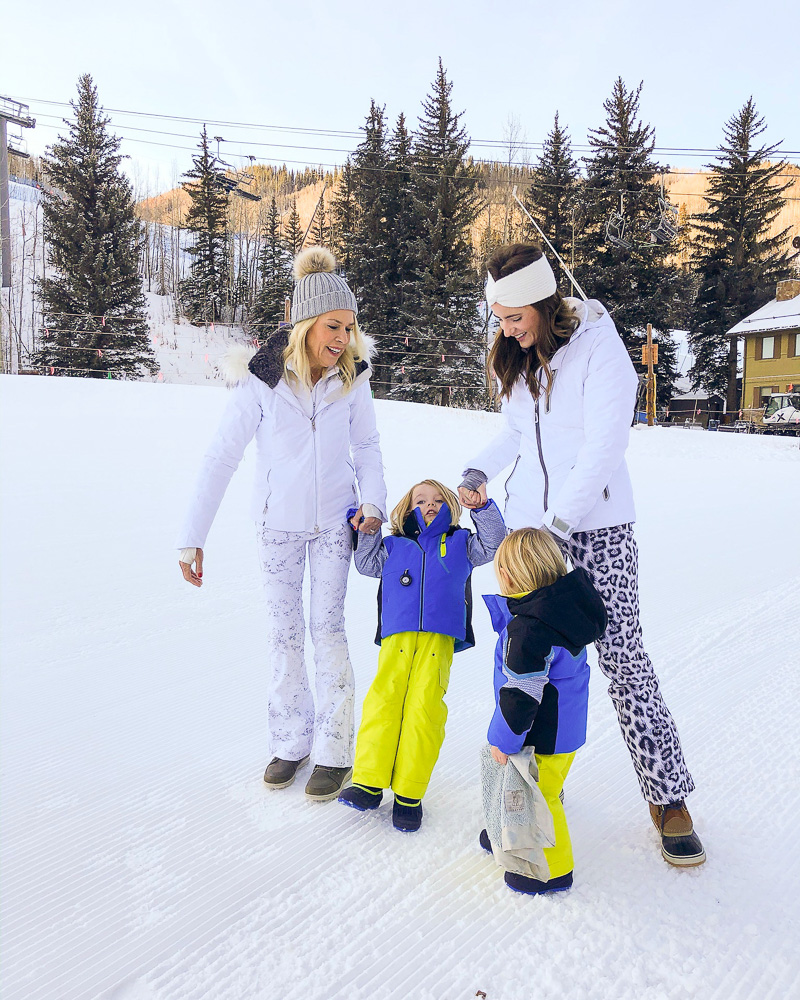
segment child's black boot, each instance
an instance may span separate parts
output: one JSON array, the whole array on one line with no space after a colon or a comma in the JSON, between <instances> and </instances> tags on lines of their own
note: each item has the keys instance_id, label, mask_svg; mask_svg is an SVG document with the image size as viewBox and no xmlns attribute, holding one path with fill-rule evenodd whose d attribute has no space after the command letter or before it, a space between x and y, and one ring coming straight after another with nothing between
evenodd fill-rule
<instances>
[{"instance_id":1,"label":"child's black boot","mask_svg":"<svg viewBox=\"0 0 800 1000\"><path fill-rule=\"evenodd\" d=\"M516 873L507 871L504 876L505 883L513 890L520 893L535 895L552 893L569 890L573 883L573 872L568 873L545 882Z\"/></svg>"},{"instance_id":2,"label":"child's black boot","mask_svg":"<svg viewBox=\"0 0 800 1000\"><path fill-rule=\"evenodd\" d=\"M382 789L358 784L353 784L339 794L338 800L344 804L359 811L367 811L377 809L382 799Z\"/></svg>"},{"instance_id":3,"label":"child's black boot","mask_svg":"<svg viewBox=\"0 0 800 1000\"><path fill-rule=\"evenodd\" d=\"M394 828L403 832L414 832L419 830L422 822L422 807L421 800L395 795L392 818Z\"/></svg>"}]
</instances>

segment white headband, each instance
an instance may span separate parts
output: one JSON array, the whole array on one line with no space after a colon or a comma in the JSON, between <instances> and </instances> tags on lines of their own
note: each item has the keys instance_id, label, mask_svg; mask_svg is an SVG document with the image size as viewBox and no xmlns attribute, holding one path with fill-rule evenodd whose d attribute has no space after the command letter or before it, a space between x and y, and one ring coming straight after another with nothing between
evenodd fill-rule
<instances>
[{"instance_id":1,"label":"white headband","mask_svg":"<svg viewBox=\"0 0 800 1000\"><path fill-rule=\"evenodd\" d=\"M556 278L545 255L528 265L496 281L488 274L485 291L487 303L490 307L496 303L508 308L520 307L538 302L554 294L557 289Z\"/></svg>"}]
</instances>

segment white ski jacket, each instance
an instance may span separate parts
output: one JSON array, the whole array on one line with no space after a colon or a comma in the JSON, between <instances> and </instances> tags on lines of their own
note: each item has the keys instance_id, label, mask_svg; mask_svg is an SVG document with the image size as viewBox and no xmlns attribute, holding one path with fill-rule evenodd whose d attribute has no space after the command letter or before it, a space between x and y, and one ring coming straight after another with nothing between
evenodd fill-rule
<instances>
[{"instance_id":1,"label":"white ski jacket","mask_svg":"<svg viewBox=\"0 0 800 1000\"><path fill-rule=\"evenodd\" d=\"M625 347L607 310L596 300L567 299L580 318L580 325L550 361L554 379L549 402L543 391L536 400L521 377L502 406L507 428L467 464L469 468L482 471L490 480L510 464L515 463L506 483L505 521L509 528L544 525L559 537L568 538L572 533L633 522L635 515L631 483L624 458L635 405L638 379Z\"/></svg>"},{"instance_id":2,"label":"white ski jacket","mask_svg":"<svg viewBox=\"0 0 800 1000\"><path fill-rule=\"evenodd\" d=\"M381 454L369 379L372 369L361 361L353 387L348 393L334 368L310 391L294 391L284 379L280 350L268 344L249 360L249 370L242 365L216 434L207 450L176 545L180 548L204 547L206 538L229 482L249 442L255 437L257 452L252 508L253 518L271 529L287 531L323 531L343 522L348 508L367 502L386 512L386 495Z\"/></svg>"}]
</instances>

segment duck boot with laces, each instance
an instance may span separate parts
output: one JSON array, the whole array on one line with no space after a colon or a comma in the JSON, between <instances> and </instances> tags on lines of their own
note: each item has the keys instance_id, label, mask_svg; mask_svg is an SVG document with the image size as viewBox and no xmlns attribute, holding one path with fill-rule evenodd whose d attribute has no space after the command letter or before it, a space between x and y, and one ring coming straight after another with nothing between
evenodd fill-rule
<instances>
[{"instance_id":1,"label":"duck boot with laces","mask_svg":"<svg viewBox=\"0 0 800 1000\"><path fill-rule=\"evenodd\" d=\"M661 838L661 854L667 862L677 867L691 867L705 863L706 857L701 841L693 829L693 822L684 801L679 800L665 805L656 805L648 803L652 820Z\"/></svg>"}]
</instances>

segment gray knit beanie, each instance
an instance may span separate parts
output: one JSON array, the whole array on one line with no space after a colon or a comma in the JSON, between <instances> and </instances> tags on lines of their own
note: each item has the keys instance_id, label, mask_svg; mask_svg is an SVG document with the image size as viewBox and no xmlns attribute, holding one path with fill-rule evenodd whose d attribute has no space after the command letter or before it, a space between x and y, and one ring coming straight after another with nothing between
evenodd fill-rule
<instances>
[{"instance_id":1,"label":"gray knit beanie","mask_svg":"<svg viewBox=\"0 0 800 1000\"><path fill-rule=\"evenodd\" d=\"M297 255L294 262L294 274L296 281L293 292L291 311L291 320L293 324L334 310L350 310L357 315L358 308L355 296L343 278L335 273L336 261L332 253L326 249L318 246L308 248Z\"/></svg>"}]
</instances>

